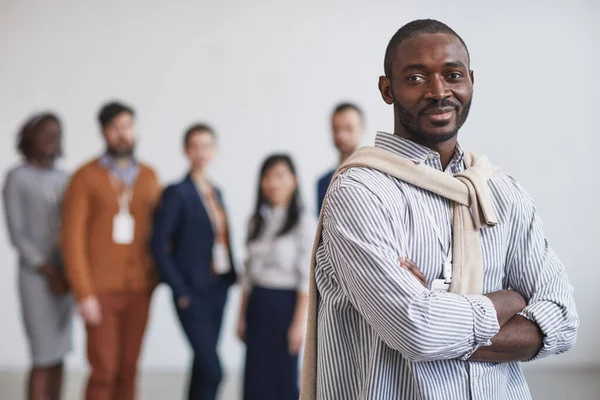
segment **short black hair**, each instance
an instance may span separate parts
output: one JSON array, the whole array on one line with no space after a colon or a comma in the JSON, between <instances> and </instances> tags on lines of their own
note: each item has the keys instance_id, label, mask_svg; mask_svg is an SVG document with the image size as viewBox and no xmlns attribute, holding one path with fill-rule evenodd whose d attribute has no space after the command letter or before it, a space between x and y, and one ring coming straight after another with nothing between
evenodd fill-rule
<instances>
[{"instance_id":1,"label":"short black hair","mask_svg":"<svg viewBox=\"0 0 600 400\"><path fill-rule=\"evenodd\" d=\"M17 144L17 149L26 160L29 160L35 156L34 140L37 133L42 124L49 120L55 122L59 127L59 131L62 137L62 125L57 115L51 112L45 112L36 114L28 118L18 133ZM55 157L58 157L62 155L62 146L61 144Z\"/></svg>"},{"instance_id":2,"label":"short black hair","mask_svg":"<svg viewBox=\"0 0 600 400\"><path fill-rule=\"evenodd\" d=\"M98 114L98 120L102 128L106 127L107 125L111 123L114 118L118 115L124 112L128 113L133 116L135 116L135 112L131 107L119 102L114 101L103 105Z\"/></svg>"},{"instance_id":3,"label":"short black hair","mask_svg":"<svg viewBox=\"0 0 600 400\"><path fill-rule=\"evenodd\" d=\"M447 25L439 21L431 19L423 19L419 20L415 20L404 25L394 34L389 42L385 52L384 67L385 75L391 79L392 67L394 60L396 48L405 40L414 38L422 34L433 34L440 33L451 34L458 38L465 48L470 59L470 57L468 49L463 39L452 29Z\"/></svg>"},{"instance_id":4,"label":"short black hair","mask_svg":"<svg viewBox=\"0 0 600 400\"><path fill-rule=\"evenodd\" d=\"M348 110L352 110L356 111L359 115L362 122L364 122L364 114L362 110L357 104L349 102L343 102L336 105L332 113L332 117L333 116L341 112Z\"/></svg>"},{"instance_id":5,"label":"short black hair","mask_svg":"<svg viewBox=\"0 0 600 400\"><path fill-rule=\"evenodd\" d=\"M184 135L184 141L183 139L184 148L187 148L190 140L193 135L200 132L204 132L209 133L216 141L216 133L214 129L209 125L205 123L195 123L187 129Z\"/></svg>"}]
</instances>

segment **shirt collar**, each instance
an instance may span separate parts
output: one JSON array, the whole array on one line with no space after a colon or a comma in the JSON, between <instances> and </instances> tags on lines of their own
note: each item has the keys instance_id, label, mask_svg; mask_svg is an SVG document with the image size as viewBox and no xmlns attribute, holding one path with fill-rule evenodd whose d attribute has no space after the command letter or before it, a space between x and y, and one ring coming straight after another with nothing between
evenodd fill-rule
<instances>
[{"instance_id":1,"label":"shirt collar","mask_svg":"<svg viewBox=\"0 0 600 400\"><path fill-rule=\"evenodd\" d=\"M423 163L428 159L439 159L440 157L439 153L430 149L429 148L396 135L380 131L377 133L375 141L375 146L391 152L419 164ZM464 158L464 150L457 142L455 153L451 163L462 163Z\"/></svg>"},{"instance_id":2,"label":"shirt collar","mask_svg":"<svg viewBox=\"0 0 600 400\"><path fill-rule=\"evenodd\" d=\"M276 219L280 219L286 216L287 214L287 207L274 207L270 206L267 204L263 204L260 209L260 213L263 217L264 218L270 219L274 218Z\"/></svg>"},{"instance_id":3,"label":"shirt collar","mask_svg":"<svg viewBox=\"0 0 600 400\"><path fill-rule=\"evenodd\" d=\"M105 152L99 159L100 164L104 166L104 167L112 170L117 168L116 165L116 161L114 156L107 152ZM136 158L132 156L132 163L130 164L130 168L136 168L138 165Z\"/></svg>"},{"instance_id":4,"label":"shirt collar","mask_svg":"<svg viewBox=\"0 0 600 400\"><path fill-rule=\"evenodd\" d=\"M132 158L132 162L128 167L124 168L118 168L114 157L108 153L104 153L99 160L99 164L106 169L120 180L127 186L133 186L137 178L139 171L139 164L135 158Z\"/></svg>"}]
</instances>

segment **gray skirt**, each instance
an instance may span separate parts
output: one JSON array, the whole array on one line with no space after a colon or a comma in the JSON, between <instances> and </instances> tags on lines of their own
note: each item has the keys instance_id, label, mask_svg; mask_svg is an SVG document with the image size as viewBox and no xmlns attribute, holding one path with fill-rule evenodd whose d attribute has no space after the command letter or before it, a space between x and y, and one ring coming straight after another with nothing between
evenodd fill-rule
<instances>
[{"instance_id":1,"label":"gray skirt","mask_svg":"<svg viewBox=\"0 0 600 400\"><path fill-rule=\"evenodd\" d=\"M21 265L19 269L19 290L23 323L28 340L31 358L34 366L41 367L51 366L59 363L72 348L72 337L74 302L71 295L55 296L50 290L45 276L29 267Z\"/></svg>"}]
</instances>

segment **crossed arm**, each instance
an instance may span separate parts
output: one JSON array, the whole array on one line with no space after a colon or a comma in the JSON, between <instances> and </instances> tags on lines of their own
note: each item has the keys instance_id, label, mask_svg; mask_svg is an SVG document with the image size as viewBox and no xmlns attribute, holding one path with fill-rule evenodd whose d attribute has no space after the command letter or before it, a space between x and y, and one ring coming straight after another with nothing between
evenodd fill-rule
<instances>
[{"instance_id":1,"label":"crossed arm","mask_svg":"<svg viewBox=\"0 0 600 400\"><path fill-rule=\"evenodd\" d=\"M398 267L395 257L399 240L386 206L366 188L343 186L331 193L325 212L323 238L332 263L331 274L355 308L387 344L412 361L428 361L454 359L497 362L526 361L564 352L574 345L579 321L564 268L547 244L532 205L522 208L523 215L517 217L522 222L511 235L507 257L507 287L515 290L505 290L481 296L433 292L421 286L411 273ZM342 210L362 208L369 203L369 213L347 213Z\"/></svg>"},{"instance_id":2,"label":"crossed arm","mask_svg":"<svg viewBox=\"0 0 600 400\"><path fill-rule=\"evenodd\" d=\"M481 347L468 359L471 361L504 362L526 361L535 357L543 346L543 335L537 324L517 314L523 310L526 304L521 295L514 291L505 291L511 292L509 296L505 295L504 291L492 293L487 295L492 301L500 319L513 315L506 322L500 321L501 328L498 334L491 339L492 345ZM515 301L511 300L510 297L520 297Z\"/></svg>"},{"instance_id":3,"label":"crossed arm","mask_svg":"<svg viewBox=\"0 0 600 400\"><path fill-rule=\"evenodd\" d=\"M511 290L503 290L485 295L491 300L497 313L500 330L491 340L491 345L481 347L469 357L469 361L496 362L506 362L523 361L533 358L539 351L543 344L543 335L537 324L517 314L525 308L527 304L524 298L518 292ZM414 262L408 259L399 259L400 266L412 273L421 283L424 287L428 287L426 279Z\"/></svg>"}]
</instances>

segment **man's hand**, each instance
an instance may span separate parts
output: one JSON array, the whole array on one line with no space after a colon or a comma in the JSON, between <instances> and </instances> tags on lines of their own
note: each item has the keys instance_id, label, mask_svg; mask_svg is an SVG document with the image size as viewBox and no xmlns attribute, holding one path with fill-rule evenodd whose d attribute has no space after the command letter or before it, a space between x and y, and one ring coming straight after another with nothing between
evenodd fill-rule
<instances>
[{"instance_id":1,"label":"man's hand","mask_svg":"<svg viewBox=\"0 0 600 400\"><path fill-rule=\"evenodd\" d=\"M424 287L429 288L427 284L427 281L425 277L418 268L418 266L411 260L407 258L399 258L398 260L402 268L406 269L414 275L420 282Z\"/></svg>"},{"instance_id":2,"label":"man's hand","mask_svg":"<svg viewBox=\"0 0 600 400\"><path fill-rule=\"evenodd\" d=\"M79 303L79 310L82 317L86 323L91 326L98 326L101 322L101 310L99 302L96 296L89 296L82 299Z\"/></svg>"}]
</instances>

